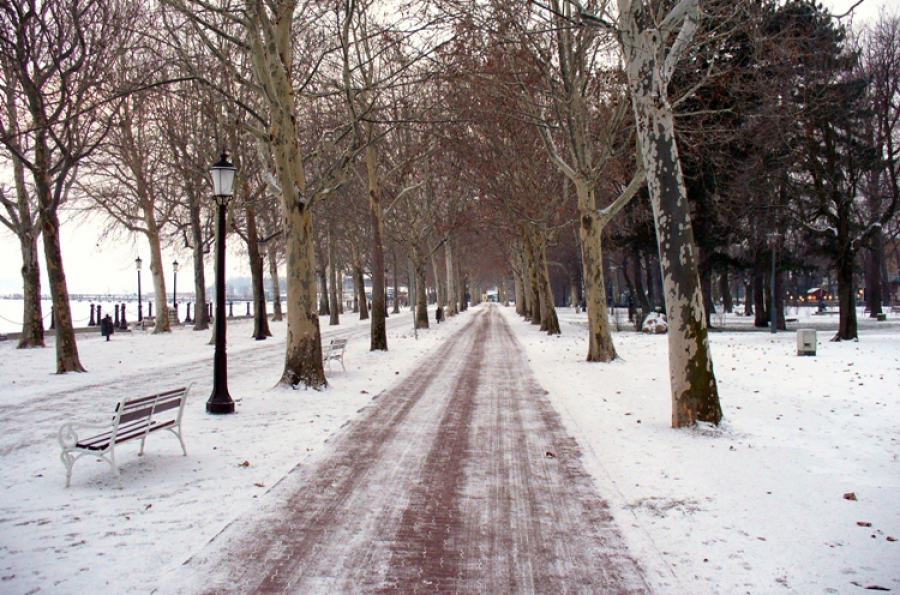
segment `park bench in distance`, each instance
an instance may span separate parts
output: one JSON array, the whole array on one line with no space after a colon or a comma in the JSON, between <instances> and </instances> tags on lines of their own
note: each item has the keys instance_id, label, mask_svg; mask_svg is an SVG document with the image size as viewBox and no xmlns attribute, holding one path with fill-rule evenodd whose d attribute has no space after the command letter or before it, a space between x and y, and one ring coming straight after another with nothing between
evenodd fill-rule
<instances>
[{"instance_id":1,"label":"park bench in distance","mask_svg":"<svg viewBox=\"0 0 900 595\"><path fill-rule=\"evenodd\" d=\"M330 372L330 363L332 360L336 360L340 362L343 370L346 371L343 360L344 350L348 341L347 339L333 339L323 350L323 362L327 364Z\"/></svg>"},{"instance_id":2,"label":"park bench in distance","mask_svg":"<svg viewBox=\"0 0 900 595\"><path fill-rule=\"evenodd\" d=\"M115 459L115 448L117 444L136 439L141 441L139 456L143 454L146 437L151 433L164 429L170 431L178 438L185 456L187 455L181 432L181 422L186 398L191 386L187 386L148 396L135 398L124 397L116 406L111 421L105 424L86 424L79 422L68 422L61 427L57 437L62 450L60 457L66 468L66 487L70 486L72 467L77 460L86 455L107 461L121 487L121 482ZM87 437L79 437L76 430L81 428L99 429L104 431Z\"/></svg>"}]
</instances>

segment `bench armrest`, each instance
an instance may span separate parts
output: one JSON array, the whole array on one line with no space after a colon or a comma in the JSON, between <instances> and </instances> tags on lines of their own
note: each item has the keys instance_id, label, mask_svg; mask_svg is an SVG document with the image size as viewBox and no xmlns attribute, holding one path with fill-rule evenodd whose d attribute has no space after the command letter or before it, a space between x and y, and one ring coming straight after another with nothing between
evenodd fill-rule
<instances>
[{"instance_id":1,"label":"bench armrest","mask_svg":"<svg viewBox=\"0 0 900 595\"><path fill-rule=\"evenodd\" d=\"M78 436L75 428L106 430L113 428L113 423L99 424L89 424L78 422L67 422L59 429L57 437L59 444L63 449L74 448L78 442Z\"/></svg>"}]
</instances>

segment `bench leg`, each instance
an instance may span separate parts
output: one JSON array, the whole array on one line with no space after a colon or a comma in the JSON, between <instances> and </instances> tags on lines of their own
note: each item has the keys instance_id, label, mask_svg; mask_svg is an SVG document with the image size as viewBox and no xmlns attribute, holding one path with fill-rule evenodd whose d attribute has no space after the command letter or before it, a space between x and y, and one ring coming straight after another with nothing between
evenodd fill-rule
<instances>
[{"instance_id":1,"label":"bench leg","mask_svg":"<svg viewBox=\"0 0 900 595\"><path fill-rule=\"evenodd\" d=\"M70 483L72 471L73 466L78 457L73 456L69 451L63 450L60 457L62 462L66 468L66 482L65 487L68 488L70 487Z\"/></svg>"}]
</instances>

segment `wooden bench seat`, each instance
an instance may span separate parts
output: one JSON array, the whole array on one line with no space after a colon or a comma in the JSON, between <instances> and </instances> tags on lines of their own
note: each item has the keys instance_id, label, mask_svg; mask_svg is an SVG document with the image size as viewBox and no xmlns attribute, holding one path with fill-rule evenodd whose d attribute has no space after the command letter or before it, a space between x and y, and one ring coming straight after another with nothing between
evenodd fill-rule
<instances>
[{"instance_id":1,"label":"wooden bench seat","mask_svg":"<svg viewBox=\"0 0 900 595\"><path fill-rule=\"evenodd\" d=\"M79 422L68 422L60 428L57 438L62 450L60 457L66 469L66 487L70 486L72 467L77 460L86 455L108 462L121 488L120 476L116 465L115 452L116 445L135 439L141 439L139 456L143 455L146 438L149 434L161 430L168 430L178 438L185 457L187 454L181 431L181 423L183 412L190 386L138 398L124 398L116 405L111 422L103 424L86 424ZM86 437L77 435L80 429L104 430Z\"/></svg>"}]
</instances>

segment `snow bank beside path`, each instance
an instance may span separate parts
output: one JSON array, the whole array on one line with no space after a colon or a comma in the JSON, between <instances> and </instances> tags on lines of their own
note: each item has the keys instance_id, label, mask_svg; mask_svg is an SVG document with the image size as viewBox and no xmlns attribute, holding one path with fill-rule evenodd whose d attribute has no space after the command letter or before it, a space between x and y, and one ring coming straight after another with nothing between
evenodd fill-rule
<instances>
[{"instance_id":1,"label":"snow bank beside path","mask_svg":"<svg viewBox=\"0 0 900 595\"><path fill-rule=\"evenodd\" d=\"M16 350L13 342L0 343L0 594L152 593L168 570L183 563L314 451L323 449L325 441L411 368L422 355L460 325L465 314L413 337L410 312L388 318L389 352L369 352L369 323L346 314L341 326L329 327L327 316L321 322L325 342L336 333L350 337L345 356L346 373L335 363L329 375L330 388L320 392L274 387L283 369L285 323L271 323L275 337L259 342L250 339L252 320L229 321L229 389L237 403L235 415L212 416L205 413L205 403L211 393L213 347L208 345L210 333L180 328L166 335L116 333L109 343L94 335L78 335L78 347L89 374L55 375L53 339L43 350ZM138 443L126 443L116 451L124 489L119 490L107 464L85 457L74 466L71 488L67 489L55 433L69 419L98 423L109 417L116 402L124 395L135 396L194 382L182 423L188 456L183 457L177 439L165 432L148 437L145 455L138 458Z\"/></svg>"},{"instance_id":2,"label":"snow bank beside path","mask_svg":"<svg viewBox=\"0 0 900 595\"><path fill-rule=\"evenodd\" d=\"M613 335L620 359L607 365L583 362L586 351L586 315L560 309L563 336L548 337L507 309L503 310L528 353L534 372L584 452L584 462L608 501L630 545L660 594L846 594L878 586L900 593L900 540L900 327L892 324L862 328L860 342L828 343L831 333L819 332L817 357L796 357L796 333L728 332L710 334L725 421L720 428L672 429L667 360L667 338L623 331ZM857 499L844 499L851 491Z\"/></svg>"}]
</instances>

